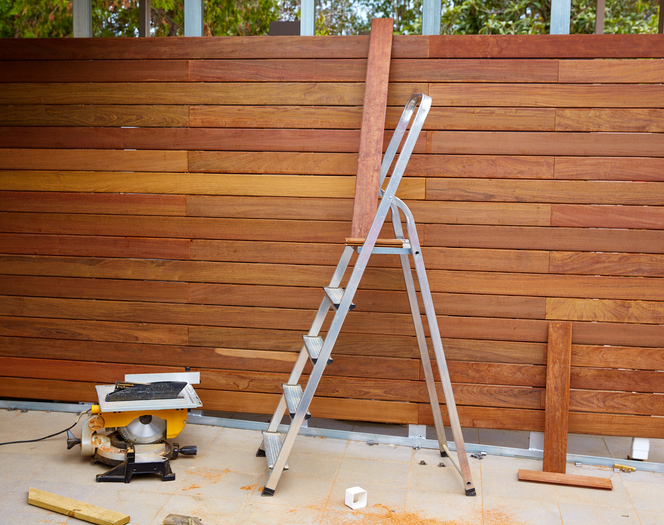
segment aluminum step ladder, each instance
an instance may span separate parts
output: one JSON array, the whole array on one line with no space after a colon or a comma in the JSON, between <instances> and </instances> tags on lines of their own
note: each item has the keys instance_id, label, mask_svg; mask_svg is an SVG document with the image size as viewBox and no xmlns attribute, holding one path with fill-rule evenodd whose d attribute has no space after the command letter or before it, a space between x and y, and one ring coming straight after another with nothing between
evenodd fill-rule
<instances>
[{"instance_id":1,"label":"aluminum step ladder","mask_svg":"<svg viewBox=\"0 0 664 525\"><path fill-rule=\"evenodd\" d=\"M331 354L347 314L354 308L353 299L371 254L399 254L434 420L441 455L450 457L462 477L466 495L472 496L476 494L472 479L451 384L413 215L403 201L396 197L396 192L431 105L431 98L423 94L413 94L406 105L384 157L381 167L380 182L381 188L393 164L393 169L386 188L380 190L380 203L366 238L362 239L346 239L346 246L330 282L308 334L303 336L304 343L287 383L283 385L283 394L267 429L263 434L263 441L256 456L266 456L270 474L262 492L262 496L273 496L284 469L288 469L287 460L302 425L310 416L309 407L326 366L332 362ZM409 257L413 260L441 381L458 458L458 464L452 458L448 448L432 368ZM390 211L395 239L378 239L388 213ZM304 390L298 382L308 359L313 363L313 369ZM358 256L345 289L341 289L341 283L355 250ZM277 431L287 409L292 419L286 435ZM325 318L332 309L335 315L324 339L320 334ZM404 235L401 214L405 219L407 236ZM395 155L406 134L400 155Z\"/></svg>"}]
</instances>

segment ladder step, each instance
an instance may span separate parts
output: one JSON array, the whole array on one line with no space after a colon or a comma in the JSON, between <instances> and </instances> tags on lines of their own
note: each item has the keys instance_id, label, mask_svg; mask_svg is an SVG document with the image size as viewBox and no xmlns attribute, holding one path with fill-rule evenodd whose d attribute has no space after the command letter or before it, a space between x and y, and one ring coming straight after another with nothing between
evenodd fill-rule
<instances>
[{"instance_id":1,"label":"ladder step","mask_svg":"<svg viewBox=\"0 0 664 525\"><path fill-rule=\"evenodd\" d=\"M288 408L289 413L291 418L294 418L299 405L301 401L303 395L303 391L300 385L283 384L282 387L283 387L284 395ZM308 410L304 418L308 420L311 416Z\"/></svg>"},{"instance_id":2,"label":"ladder step","mask_svg":"<svg viewBox=\"0 0 664 525\"><path fill-rule=\"evenodd\" d=\"M323 338L319 336L314 337L312 336L304 335L303 338L312 364L316 364L324 343ZM327 361L328 365L332 363L333 359L330 357Z\"/></svg>"},{"instance_id":3,"label":"ladder step","mask_svg":"<svg viewBox=\"0 0 664 525\"><path fill-rule=\"evenodd\" d=\"M263 433L263 437L268 467L269 469L273 469L279 455L283 443L284 435L278 432L271 432L265 431ZM288 465L286 464L283 470L288 470Z\"/></svg>"},{"instance_id":4,"label":"ladder step","mask_svg":"<svg viewBox=\"0 0 664 525\"><path fill-rule=\"evenodd\" d=\"M324 287L324 290L328 298L332 303L335 309L339 309L338 308L341 302L345 291L341 288L335 287ZM349 310L355 309L355 304L351 303Z\"/></svg>"}]
</instances>

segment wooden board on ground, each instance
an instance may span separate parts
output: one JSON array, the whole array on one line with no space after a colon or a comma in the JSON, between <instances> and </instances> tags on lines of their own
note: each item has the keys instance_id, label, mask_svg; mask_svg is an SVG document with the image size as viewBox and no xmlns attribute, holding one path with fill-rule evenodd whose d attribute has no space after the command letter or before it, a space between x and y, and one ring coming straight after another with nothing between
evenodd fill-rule
<instances>
[{"instance_id":1,"label":"wooden board on ground","mask_svg":"<svg viewBox=\"0 0 664 525\"><path fill-rule=\"evenodd\" d=\"M31 487L29 490L28 503L36 506L99 525L122 525L130 522L130 516L122 513L106 509Z\"/></svg>"},{"instance_id":2,"label":"wooden board on ground","mask_svg":"<svg viewBox=\"0 0 664 525\"><path fill-rule=\"evenodd\" d=\"M553 472L544 472L519 469L518 476L519 481L526 481L574 486L600 489L607 490L612 490L613 488L611 480L607 478L600 478L588 476L573 475Z\"/></svg>"}]
</instances>

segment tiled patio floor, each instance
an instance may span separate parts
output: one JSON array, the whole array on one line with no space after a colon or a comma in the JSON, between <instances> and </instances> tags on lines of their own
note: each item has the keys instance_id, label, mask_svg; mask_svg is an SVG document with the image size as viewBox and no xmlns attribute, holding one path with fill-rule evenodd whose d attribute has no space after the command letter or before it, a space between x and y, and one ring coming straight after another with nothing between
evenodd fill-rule
<instances>
[{"instance_id":1,"label":"tiled patio floor","mask_svg":"<svg viewBox=\"0 0 664 525\"><path fill-rule=\"evenodd\" d=\"M169 513L199 517L205 525L241 524L410 525L465 524L476 525L554 524L559 525L664 524L664 474L641 471L630 473L614 472L612 468L568 465L568 473L610 478L615 489L608 491L517 482L518 469L541 470L541 461L488 455L483 459L470 459L477 497L465 497L461 479L448 458L444 459L434 450L329 438L299 436L289 460L290 470L284 473L274 497L262 497L260 491L267 478L265 459L254 457L262 438L259 431L189 424L176 440L182 445L197 445L199 453L193 457L181 457L171 462L177 480L165 483L152 476L135 476L131 483L95 483L95 475L108 469L102 465L90 465L90 457L82 457L78 446L68 452L63 434L42 442L0 446L0 524L71 524L84 522L26 504L28 488L33 487L130 515L132 525L160 525ZM72 413L0 410L0 442L41 437L70 426L77 417ZM368 507L353 511L344 505L345 489L358 485L368 491ZM570 452L586 454L593 445L593 438L570 437ZM611 456L611 448L624 448L625 440L600 438ZM496 432L493 439L510 441L510 435ZM653 451L652 461L661 461L661 447Z\"/></svg>"}]
</instances>

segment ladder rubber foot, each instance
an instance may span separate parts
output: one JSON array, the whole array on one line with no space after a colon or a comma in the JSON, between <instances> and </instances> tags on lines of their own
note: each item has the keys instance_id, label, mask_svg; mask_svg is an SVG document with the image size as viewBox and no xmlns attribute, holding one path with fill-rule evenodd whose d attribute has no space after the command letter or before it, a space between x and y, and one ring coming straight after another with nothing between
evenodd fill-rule
<instances>
[{"instance_id":1,"label":"ladder rubber foot","mask_svg":"<svg viewBox=\"0 0 664 525\"><path fill-rule=\"evenodd\" d=\"M476 491L475 488L465 489L466 496L473 497L477 496L476 495Z\"/></svg>"},{"instance_id":2,"label":"ladder rubber foot","mask_svg":"<svg viewBox=\"0 0 664 525\"><path fill-rule=\"evenodd\" d=\"M441 457L448 457L447 453L443 450L441 451L440 452Z\"/></svg>"},{"instance_id":3,"label":"ladder rubber foot","mask_svg":"<svg viewBox=\"0 0 664 525\"><path fill-rule=\"evenodd\" d=\"M275 491L274 489L270 489L266 487L264 487L263 492L262 490L261 496L266 497L270 497L274 495Z\"/></svg>"},{"instance_id":4,"label":"ladder rubber foot","mask_svg":"<svg viewBox=\"0 0 664 525\"><path fill-rule=\"evenodd\" d=\"M264 449L259 448L256 453L256 457L266 457L266 453Z\"/></svg>"}]
</instances>

